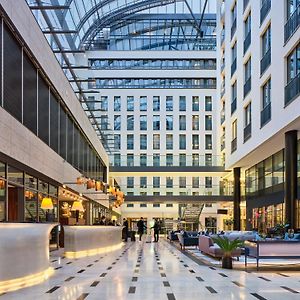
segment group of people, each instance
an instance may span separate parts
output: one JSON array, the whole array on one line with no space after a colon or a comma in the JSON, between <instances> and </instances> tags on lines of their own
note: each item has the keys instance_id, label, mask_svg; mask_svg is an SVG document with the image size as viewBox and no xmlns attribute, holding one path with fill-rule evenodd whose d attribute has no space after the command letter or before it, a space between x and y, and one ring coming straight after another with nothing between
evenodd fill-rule
<instances>
[{"instance_id":1,"label":"group of people","mask_svg":"<svg viewBox=\"0 0 300 300\"><path fill-rule=\"evenodd\" d=\"M99 221L94 223L93 225L99 225L114 226L120 226L120 224L115 221L117 220L108 219L104 216L102 216Z\"/></svg>"}]
</instances>

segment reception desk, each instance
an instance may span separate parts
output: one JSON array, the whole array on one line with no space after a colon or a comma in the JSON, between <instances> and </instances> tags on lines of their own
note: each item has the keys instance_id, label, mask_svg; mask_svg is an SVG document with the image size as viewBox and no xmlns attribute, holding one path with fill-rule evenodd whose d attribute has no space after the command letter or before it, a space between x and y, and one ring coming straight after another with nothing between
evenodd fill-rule
<instances>
[{"instance_id":1,"label":"reception desk","mask_svg":"<svg viewBox=\"0 0 300 300\"><path fill-rule=\"evenodd\" d=\"M64 238L65 256L68 258L76 258L98 254L113 251L121 248L123 244L122 243L122 227L114 226L64 226Z\"/></svg>"},{"instance_id":2,"label":"reception desk","mask_svg":"<svg viewBox=\"0 0 300 300\"><path fill-rule=\"evenodd\" d=\"M49 235L53 227L58 224L37 224L15 223L4 223L0 225L0 294L4 292L10 291L40 283L41 282L49 277L53 271L49 266Z\"/></svg>"}]
</instances>

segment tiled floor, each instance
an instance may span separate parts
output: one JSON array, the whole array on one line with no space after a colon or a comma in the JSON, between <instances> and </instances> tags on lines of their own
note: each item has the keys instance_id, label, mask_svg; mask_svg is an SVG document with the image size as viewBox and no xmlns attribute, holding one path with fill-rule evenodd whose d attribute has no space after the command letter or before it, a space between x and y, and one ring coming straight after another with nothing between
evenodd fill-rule
<instances>
[{"instance_id":1,"label":"tiled floor","mask_svg":"<svg viewBox=\"0 0 300 300\"><path fill-rule=\"evenodd\" d=\"M300 272L286 272L282 273L270 272L252 272L248 273L244 271L220 269L217 265L209 266L197 263L162 239L159 243L129 242L121 249L109 254L96 256L74 260L59 257L58 253L51 255L52 267L56 268L55 273L51 278L42 284L0 296L0 300L45 300L49 299L74 300L80 299L95 300L111 299L116 300L128 299L137 300L157 300L161 299L172 300L213 299L270 299L274 300L291 299L300 299Z\"/></svg>"}]
</instances>

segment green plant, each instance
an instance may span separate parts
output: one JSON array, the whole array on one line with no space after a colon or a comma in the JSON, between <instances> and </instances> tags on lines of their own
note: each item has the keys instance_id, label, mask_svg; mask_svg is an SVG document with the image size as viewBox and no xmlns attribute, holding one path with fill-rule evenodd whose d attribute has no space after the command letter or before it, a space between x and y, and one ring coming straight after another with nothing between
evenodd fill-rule
<instances>
[{"instance_id":1,"label":"green plant","mask_svg":"<svg viewBox=\"0 0 300 300\"><path fill-rule=\"evenodd\" d=\"M233 240L230 240L226 237L219 236L217 237L212 238L215 243L224 251L224 257L231 257L233 251L238 248L242 247L244 244L245 243L237 238Z\"/></svg>"}]
</instances>

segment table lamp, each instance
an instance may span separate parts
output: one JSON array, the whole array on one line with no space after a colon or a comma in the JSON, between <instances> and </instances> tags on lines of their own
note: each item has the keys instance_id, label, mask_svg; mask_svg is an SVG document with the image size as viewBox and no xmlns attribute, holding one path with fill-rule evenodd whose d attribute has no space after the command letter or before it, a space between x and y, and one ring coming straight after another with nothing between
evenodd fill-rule
<instances>
[{"instance_id":1,"label":"table lamp","mask_svg":"<svg viewBox=\"0 0 300 300\"><path fill-rule=\"evenodd\" d=\"M78 201L74 201L72 205L71 211L75 211L76 221L76 225L78 224L79 218L79 212L83 212L84 210L82 203L83 202L76 200Z\"/></svg>"}]
</instances>

